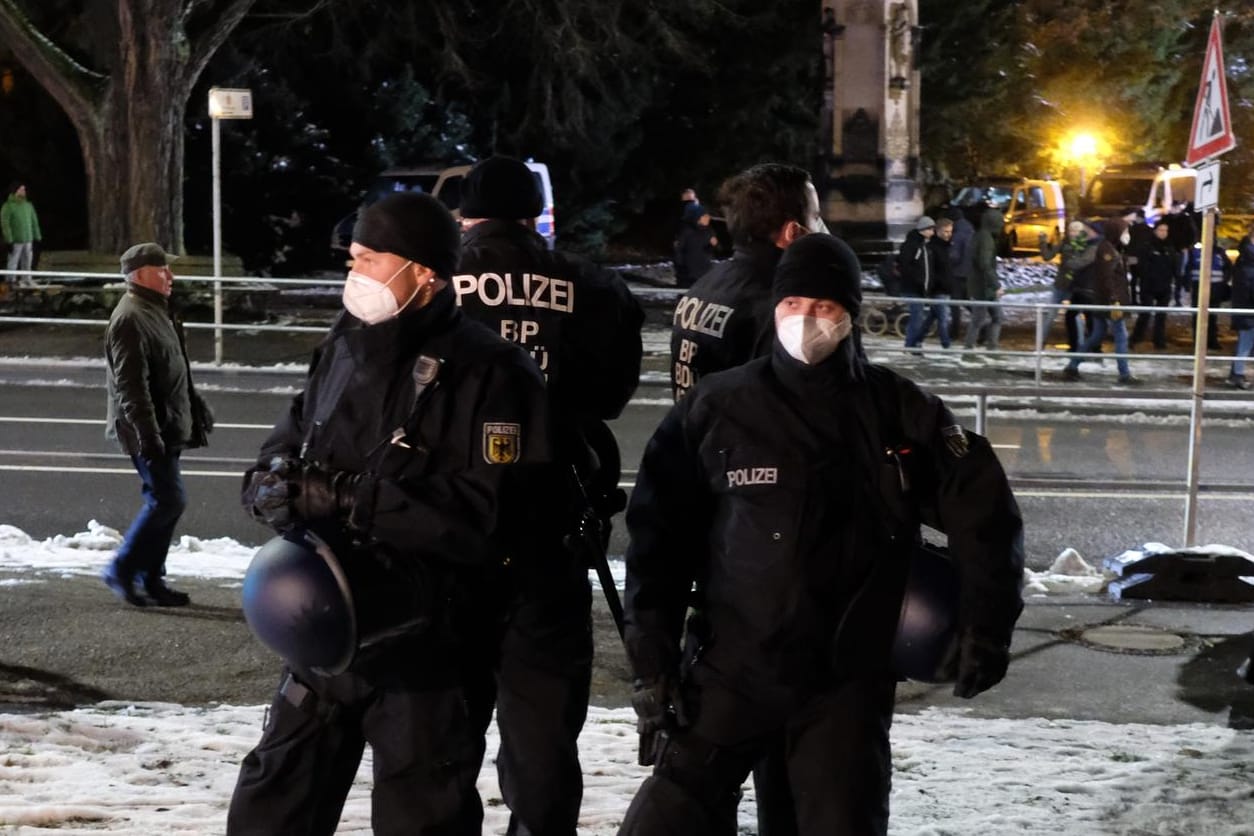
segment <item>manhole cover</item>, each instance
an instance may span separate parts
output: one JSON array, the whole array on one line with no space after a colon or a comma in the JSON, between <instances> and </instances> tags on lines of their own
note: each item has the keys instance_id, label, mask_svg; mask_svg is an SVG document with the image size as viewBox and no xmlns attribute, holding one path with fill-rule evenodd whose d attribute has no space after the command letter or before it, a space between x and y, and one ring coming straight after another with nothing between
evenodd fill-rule
<instances>
[{"instance_id":1,"label":"manhole cover","mask_svg":"<svg viewBox=\"0 0 1254 836\"><path fill-rule=\"evenodd\" d=\"M1103 625L1084 629L1064 631L1064 637L1100 650L1121 653L1152 655L1167 655L1184 652L1190 648L1190 640L1183 635L1156 628L1138 625Z\"/></svg>"}]
</instances>

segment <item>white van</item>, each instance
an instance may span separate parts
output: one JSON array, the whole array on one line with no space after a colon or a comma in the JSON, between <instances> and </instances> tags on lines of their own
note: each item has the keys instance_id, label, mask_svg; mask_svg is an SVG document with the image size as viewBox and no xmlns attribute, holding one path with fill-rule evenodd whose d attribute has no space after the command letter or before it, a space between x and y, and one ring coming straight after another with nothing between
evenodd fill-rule
<instances>
[{"instance_id":1,"label":"white van","mask_svg":"<svg viewBox=\"0 0 1254 836\"><path fill-rule=\"evenodd\" d=\"M469 165L452 166L429 165L413 167L397 167L382 172L372 185L362 203L362 209L390 193L414 191L430 194L441 200L457 220L461 220L460 210L463 179L473 166ZM526 161L526 165L533 173L544 197L543 209L536 219L536 232L544 238L550 250L554 246L555 236L554 195L547 164ZM332 249L346 250L351 242L351 232L357 216L356 211L337 222L332 235Z\"/></svg>"},{"instance_id":2,"label":"white van","mask_svg":"<svg viewBox=\"0 0 1254 836\"><path fill-rule=\"evenodd\" d=\"M1083 216L1107 218L1117 216L1130 207L1140 208L1144 210L1147 223L1152 224L1169 212L1173 204L1178 202L1187 203L1195 200L1197 171L1174 164L1166 165L1151 162L1107 166L1090 183L1081 205Z\"/></svg>"},{"instance_id":3,"label":"white van","mask_svg":"<svg viewBox=\"0 0 1254 836\"><path fill-rule=\"evenodd\" d=\"M1014 185L1010 200L1005 209L1005 223L1004 230L1007 250L1011 253L1018 251L1039 252L1039 241L1042 233L1051 244L1056 244L1065 234L1066 220L1066 208L1061 184L1051 179L1025 179Z\"/></svg>"}]
</instances>

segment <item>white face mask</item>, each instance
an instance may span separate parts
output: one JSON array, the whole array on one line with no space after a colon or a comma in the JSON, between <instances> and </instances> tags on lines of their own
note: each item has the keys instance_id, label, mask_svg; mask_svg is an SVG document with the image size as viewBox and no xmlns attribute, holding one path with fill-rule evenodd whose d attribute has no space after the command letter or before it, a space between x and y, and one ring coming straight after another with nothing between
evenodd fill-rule
<instances>
[{"instance_id":1,"label":"white face mask","mask_svg":"<svg viewBox=\"0 0 1254 836\"><path fill-rule=\"evenodd\" d=\"M368 325L376 324L396 316L404 306L399 304L389 287L393 280L413 262L408 260L385 282L381 283L365 275L351 270L347 275L342 295L343 303L348 312ZM417 293L419 287L415 287L413 294L406 300L405 305L409 304Z\"/></svg>"},{"instance_id":2,"label":"white face mask","mask_svg":"<svg viewBox=\"0 0 1254 836\"><path fill-rule=\"evenodd\" d=\"M848 337L852 330L851 318L847 312L837 321L802 315L792 315L781 318L777 325L777 335L782 345L789 355L798 360L809 365L817 364L830 356L844 339Z\"/></svg>"}]
</instances>

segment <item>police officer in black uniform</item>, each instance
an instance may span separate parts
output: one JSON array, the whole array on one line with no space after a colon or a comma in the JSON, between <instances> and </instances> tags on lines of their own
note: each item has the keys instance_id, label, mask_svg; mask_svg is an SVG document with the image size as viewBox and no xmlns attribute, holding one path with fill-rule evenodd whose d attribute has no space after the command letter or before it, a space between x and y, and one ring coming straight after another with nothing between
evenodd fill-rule
<instances>
[{"instance_id":1,"label":"police officer in black uniform","mask_svg":"<svg viewBox=\"0 0 1254 836\"><path fill-rule=\"evenodd\" d=\"M415 614L434 626L362 649L345 672L334 675L287 664L259 745L244 758L228 816L227 834L333 834L366 743L373 749L372 827L376 834L479 834L483 808L475 787L479 769L461 669L468 646L465 628L484 576L493 574L508 553L494 534L503 526L502 487L522 463L548 460L543 382L527 354L462 315L449 284L459 257L459 227L443 205L427 195L407 193L387 197L362 212L353 231L352 266L342 294L346 308L315 352L305 388L277 424L245 479L242 501L254 516L281 530L308 525L333 544L347 573L360 561L374 561L401 580L425 579L434 612ZM355 602L360 613L372 612L371 600Z\"/></svg>"},{"instance_id":2,"label":"police officer in black uniform","mask_svg":"<svg viewBox=\"0 0 1254 836\"><path fill-rule=\"evenodd\" d=\"M790 246L780 263L772 294L776 334L770 355L707 379L667 415L646 448L626 518L632 539L627 556L627 646L637 679L633 703L640 718L642 761L657 764L633 801L620 833L654 836L735 833L740 783L781 736L799 833L824 834L886 834L891 763L889 741L896 677L889 661L906 579L923 520L946 533L960 581L955 640L936 663L938 671L951 671L956 695L968 698L998 683L1007 669L1012 628L1021 609L1022 523L1009 483L987 440L958 427L943 403L892 371L864 360L851 324L860 306L861 269L849 246L828 235L808 235Z\"/></svg>"},{"instance_id":3,"label":"police officer in black uniform","mask_svg":"<svg viewBox=\"0 0 1254 836\"><path fill-rule=\"evenodd\" d=\"M783 248L807 232L826 231L819 214L818 194L804 169L782 164L759 164L731 178L722 185L717 198L725 213L734 248L733 258L716 265L697 280L675 307L671 344L671 373L673 397L678 400L685 396L704 375L731 368L769 351L771 340L770 285Z\"/></svg>"},{"instance_id":4,"label":"police officer in black uniform","mask_svg":"<svg viewBox=\"0 0 1254 836\"><path fill-rule=\"evenodd\" d=\"M635 390L640 376L642 310L618 275L582 259L548 249L532 227L544 201L535 177L522 161L498 155L476 164L464 180L461 208L465 228L462 259L452 284L462 311L528 351L546 377L555 464L524 486L517 504L529 507L527 524L513 536L517 550L531 553L514 561L496 589L497 618L486 617L485 651L471 656L482 675L471 710L481 728L487 727L495 700L501 747L496 760L503 796L512 813L508 832L513 836L574 836L583 792L577 740L585 718L590 686L592 653L588 565L563 546L563 536L571 534L583 501L575 471L605 520L617 510L610 501L618 492L618 450L605 422L618 417Z\"/></svg>"}]
</instances>

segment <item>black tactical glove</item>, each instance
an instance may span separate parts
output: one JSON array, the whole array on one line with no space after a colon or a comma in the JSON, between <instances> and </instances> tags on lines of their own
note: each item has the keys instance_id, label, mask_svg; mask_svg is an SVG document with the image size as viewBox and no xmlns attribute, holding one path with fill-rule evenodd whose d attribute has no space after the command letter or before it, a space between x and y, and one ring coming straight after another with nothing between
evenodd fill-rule
<instances>
[{"instance_id":1,"label":"black tactical glove","mask_svg":"<svg viewBox=\"0 0 1254 836\"><path fill-rule=\"evenodd\" d=\"M349 519L355 504L355 490L362 476L342 471L326 471L299 461L277 457L271 460L269 470L255 469L246 474L242 497L243 505L255 519L278 529L286 528L296 522L336 518Z\"/></svg>"},{"instance_id":2,"label":"black tactical glove","mask_svg":"<svg viewBox=\"0 0 1254 836\"><path fill-rule=\"evenodd\" d=\"M632 706L638 716L637 727L639 738L638 764L645 766L654 765L659 754L662 733L685 727L690 724L684 707L677 676L664 675L647 680L636 679L633 684Z\"/></svg>"},{"instance_id":3,"label":"black tactical glove","mask_svg":"<svg viewBox=\"0 0 1254 836\"><path fill-rule=\"evenodd\" d=\"M1010 658L1009 642L995 639L970 627L963 629L956 642L952 652L956 654L956 676L953 693L957 697L969 699L993 687L1003 679L1007 671Z\"/></svg>"}]
</instances>

